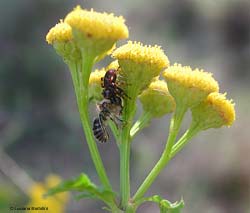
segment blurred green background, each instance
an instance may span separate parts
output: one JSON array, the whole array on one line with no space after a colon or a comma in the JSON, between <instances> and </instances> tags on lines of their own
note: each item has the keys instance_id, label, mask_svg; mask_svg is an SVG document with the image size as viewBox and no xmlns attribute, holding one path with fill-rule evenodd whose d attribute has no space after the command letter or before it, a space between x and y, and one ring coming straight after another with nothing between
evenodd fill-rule
<instances>
[{"instance_id":1,"label":"blurred green background","mask_svg":"<svg viewBox=\"0 0 250 213\"><path fill-rule=\"evenodd\" d=\"M63 61L45 41L45 37L49 29L54 25L78 4L85 8L109 12L124 16L130 31L130 39L140 41L146 44L159 44L164 49L172 64L176 62L193 67L203 68L207 71L212 72L220 85L220 92L228 92L228 98L235 99L237 120L231 128L212 129L200 134L180 153L173 160L157 179L147 194L159 194L171 201L176 201L183 197L186 204L183 213L240 213L250 212L250 124L250 72L250 1L236 0L201 1L197 0L113 1L87 0L83 1L49 0L0 0L0 129L0 160L0 212L8 212L10 206L24 206L30 199L21 188L28 183L18 184L22 179L21 170L35 181L43 181L48 174L55 173L65 179L73 177L84 171L98 184L98 179L93 166L81 126L69 71ZM162 118L153 120L150 126L137 136L132 146L131 165L132 194L159 158L167 136L170 116ZM115 189L119 191L119 159L118 150L114 142L106 144L98 144L105 165ZM66 212L99 212L103 204L89 200L75 201L71 198ZM159 211L154 204L146 203L138 209L139 213L150 213ZM184 121L182 132L186 131L190 118L190 114ZM96 67L105 66L111 60L107 60ZM95 106L92 105L92 115L96 114Z\"/></svg>"}]
</instances>

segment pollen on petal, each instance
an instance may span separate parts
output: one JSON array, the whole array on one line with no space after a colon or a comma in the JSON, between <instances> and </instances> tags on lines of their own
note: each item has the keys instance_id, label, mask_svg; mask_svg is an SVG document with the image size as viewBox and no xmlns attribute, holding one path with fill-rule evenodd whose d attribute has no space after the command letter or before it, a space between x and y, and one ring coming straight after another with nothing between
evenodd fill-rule
<instances>
[{"instance_id":1,"label":"pollen on petal","mask_svg":"<svg viewBox=\"0 0 250 213\"><path fill-rule=\"evenodd\" d=\"M72 38L72 30L70 26L66 23L65 23L61 20L60 19L60 23L56 24L55 26L51 28L46 36L46 40L48 43L49 44L53 44L54 41L61 42L66 42L71 40Z\"/></svg>"},{"instance_id":2,"label":"pollen on petal","mask_svg":"<svg viewBox=\"0 0 250 213\"><path fill-rule=\"evenodd\" d=\"M82 9L79 5L75 9L66 16L65 21L67 23L73 28L74 28L80 31L88 37L88 38L103 39L103 38L113 40L124 39L128 37L128 29L126 25L125 24L125 19L121 16L118 17L113 14L95 12L92 8L90 11Z\"/></svg>"}]
</instances>

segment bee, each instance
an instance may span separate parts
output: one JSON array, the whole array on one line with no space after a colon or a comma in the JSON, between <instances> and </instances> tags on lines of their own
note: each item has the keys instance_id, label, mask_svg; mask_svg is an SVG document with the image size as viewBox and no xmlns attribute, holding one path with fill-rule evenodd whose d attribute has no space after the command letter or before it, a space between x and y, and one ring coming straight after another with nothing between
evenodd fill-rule
<instances>
[{"instance_id":1,"label":"bee","mask_svg":"<svg viewBox=\"0 0 250 213\"><path fill-rule=\"evenodd\" d=\"M94 119L93 126L93 132L96 139L102 143L107 142L108 138L109 140L109 135L106 128L107 126L107 122L108 120L112 120L119 129L122 124L122 118L121 120L122 109L122 105L118 105L112 104L110 100L106 99L105 99L99 103L98 106L99 113L98 117Z\"/></svg>"},{"instance_id":2,"label":"bee","mask_svg":"<svg viewBox=\"0 0 250 213\"><path fill-rule=\"evenodd\" d=\"M94 119L93 124L93 132L96 139L102 143L107 142L108 138L109 140L109 135L104 124L105 120L105 118L101 115L103 114L101 114L100 113L98 117Z\"/></svg>"},{"instance_id":3,"label":"bee","mask_svg":"<svg viewBox=\"0 0 250 213\"><path fill-rule=\"evenodd\" d=\"M97 106L99 113L98 117L94 119L93 124L93 131L95 138L99 141L103 143L108 141L109 135L107 131L107 124L108 120L112 120L118 129L122 126L123 122L123 120L121 119L123 107L123 99L128 97L121 87L120 89L118 82L117 81L117 70L113 69L111 69L106 72L104 76L101 80L102 81L101 85L103 89L102 94L104 99L100 102Z\"/></svg>"}]
</instances>

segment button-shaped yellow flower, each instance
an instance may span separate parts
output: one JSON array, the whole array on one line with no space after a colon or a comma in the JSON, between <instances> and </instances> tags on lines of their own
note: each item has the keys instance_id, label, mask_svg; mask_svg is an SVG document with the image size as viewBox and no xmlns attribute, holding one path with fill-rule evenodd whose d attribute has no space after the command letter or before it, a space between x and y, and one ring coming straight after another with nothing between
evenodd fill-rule
<instances>
[{"instance_id":1,"label":"button-shaped yellow flower","mask_svg":"<svg viewBox=\"0 0 250 213\"><path fill-rule=\"evenodd\" d=\"M140 100L142 104L144 111L150 113L152 117L160 117L166 114L174 111L175 107L175 103L174 99L170 94L168 91L167 85L164 81L160 80L155 80L157 81L153 81L147 89L143 91L139 97Z\"/></svg>"},{"instance_id":2,"label":"button-shaped yellow flower","mask_svg":"<svg viewBox=\"0 0 250 213\"><path fill-rule=\"evenodd\" d=\"M192 107L198 104L206 98L210 93L214 92L218 92L219 88L218 84L213 77L211 73L205 72L202 70L196 69L192 70L189 66L183 66L179 64L175 64L171 66L163 72L163 76L167 82L168 88L171 94L175 99L177 106L182 106L186 108Z\"/></svg>"},{"instance_id":3,"label":"button-shaped yellow flower","mask_svg":"<svg viewBox=\"0 0 250 213\"><path fill-rule=\"evenodd\" d=\"M161 71L169 65L169 61L167 57L159 46L151 46L143 45L142 43L129 41L128 43L120 47L113 52L112 56L117 59L121 70L120 74L122 75L128 84L126 89L129 96L135 97L144 89L149 85L153 78L159 75Z\"/></svg>"},{"instance_id":4,"label":"button-shaped yellow flower","mask_svg":"<svg viewBox=\"0 0 250 213\"><path fill-rule=\"evenodd\" d=\"M51 28L46 36L46 41L53 46L59 55L61 55L66 62L67 63L71 61L76 61L80 59L81 58L79 50L76 46L73 40L72 30L70 26L66 23L65 23L61 20L60 19L60 23L56 24L55 26Z\"/></svg>"},{"instance_id":5,"label":"button-shaped yellow flower","mask_svg":"<svg viewBox=\"0 0 250 213\"><path fill-rule=\"evenodd\" d=\"M112 14L102 13L96 12L91 9L90 11L82 9L79 5L75 9L66 16L65 21L67 23L72 27L73 31L73 36L76 41L81 49L89 52L85 54L91 54L95 56L98 56L111 49L116 41L120 39L124 39L128 37L128 29L126 25L125 26L125 21L123 17L117 17Z\"/></svg>"},{"instance_id":6,"label":"button-shaped yellow flower","mask_svg":"<svg viewBox=\"0 0 250 213\"><path fill-rule=\"evenodd\" d=\"M59 21L61 22L57 24L52 28L50 29L46 37L46 42L47 40L48 44L53 44L55 42L66 42L71 41L73 37L72 36L72 31L70 25L69 25L65 23L64 24L62 20Z\"/></svg>"},{"instance_id":7,"label":"button-shaped yellow flower","mask_svg":"<svg viewBox=\"0 0 250 213\"><path fill-rule=\"evenodd\" d=\"M53 187L60 183L61 181L60 177L51 174L46 178L45 183L36 182L30 189L30 197L31 199L27 206L28 207L32 208L33 207L37 208L40 207L48 207L48 210L45 210L45 212L58 213L66 212L65 211L65 207L67 203L68 199L68 194L67 192L61 193L57 195L46 198L43 197L49 188ZM37 212L41 211L38 208Z\"/></svg>"},{"instance_id":8,"label":"button-shaped yellow flower","mask_svg":"<svg viewBox=\"0 0 250 213\"><path fill-rule=\"evenodd\" d=\"M193 126L198 126L200 130L204 130L210 128L219 128L225 125L226 126L231 126L235 120L235 113L234 104L231 100L227 100L226 98L226 94L221 94L216 92L208 95L208 96L205 100L195 107L191 109L192 111L193 122Z\"/></svg>"}]
</instances>

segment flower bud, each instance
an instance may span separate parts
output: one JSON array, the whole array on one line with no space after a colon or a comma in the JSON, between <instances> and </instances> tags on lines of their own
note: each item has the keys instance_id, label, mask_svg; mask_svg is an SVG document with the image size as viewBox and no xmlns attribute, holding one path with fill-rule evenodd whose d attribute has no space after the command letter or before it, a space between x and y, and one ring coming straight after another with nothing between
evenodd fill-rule
<instances>
[{"instance_id":1,"label":"flower bud","mask_svg":"<svg viewBox=\"0 0 250 213\"><path fill-rule=\"evenodd\" d=\"M166 114L174 111L175 107L175 102L173 97L169 94L168 90L167 85L164 81L160 80L156 80L151 83L148 88L143 91L140 95L139 98L142 104L144 111L150 113L152 117L161 117Z\"/></svg>"}]
</instances>

